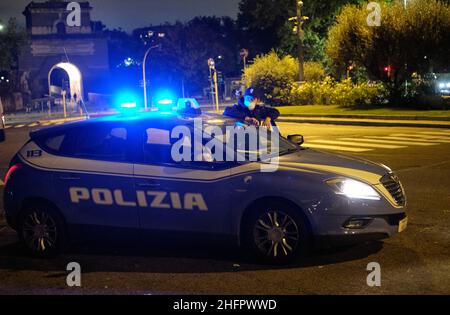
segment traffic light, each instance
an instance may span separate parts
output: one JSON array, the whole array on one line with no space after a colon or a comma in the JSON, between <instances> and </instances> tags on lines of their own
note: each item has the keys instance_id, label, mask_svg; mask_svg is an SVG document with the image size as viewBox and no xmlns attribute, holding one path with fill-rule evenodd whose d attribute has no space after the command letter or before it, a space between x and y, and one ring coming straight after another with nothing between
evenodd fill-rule
<instances>
[{"instance_id":1,"label":"traffic light","mask_svg":"<svg viewBox=\"0 0 450 315\"><path fill-rule=\"evenodd\" d=\"M391 65L386 66L384 67L384 71L389 79L391 76L392 71L393 69Z\"/></svg>"}]
</instances>

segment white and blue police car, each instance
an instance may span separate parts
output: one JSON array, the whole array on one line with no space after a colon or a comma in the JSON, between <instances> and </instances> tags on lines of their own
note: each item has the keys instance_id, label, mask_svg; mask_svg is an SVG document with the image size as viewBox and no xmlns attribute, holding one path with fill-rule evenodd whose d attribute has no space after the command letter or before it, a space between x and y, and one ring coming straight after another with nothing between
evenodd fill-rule
<instances>
[{"instance_id":1,"label":"white and blue police car","mask_svg":"<svg viewBox=\"0 0 450 315\"><path fill-rule=\"evenodd\" d=\"M4 204L7 220L31 253L40 256L50 256L60 252L68 241L77 238L76 227L133 229L139 231L164 231L196 233L230 236L259 258L270 263L284 263L297 258L315 244L348 244L387 238L405 230L407 223L405 194L397 176L386 166L369 161L303 148L301 136L279 137L279 151L278 168L273 172L261 172L261 161L228 162L211 159L190 162L173 160L171 152L173 143L170 134L179 125L194 129L193 119L176 113L142 113L125 119L121 115L78 122L31 131L29 140L12 159L5 180ZM239 123L233 119L213 114L202 114L202 125L222 128Z\"/></svg>"}]
</instances>

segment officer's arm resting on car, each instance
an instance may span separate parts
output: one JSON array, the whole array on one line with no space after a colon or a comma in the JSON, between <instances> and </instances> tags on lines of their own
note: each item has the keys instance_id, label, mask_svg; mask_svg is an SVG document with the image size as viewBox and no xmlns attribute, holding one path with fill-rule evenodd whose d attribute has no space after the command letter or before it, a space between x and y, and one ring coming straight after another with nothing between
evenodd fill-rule
<instances>
[{"instance_id":1,"label":"officer's arm resting on car","mask_svg":"<svg viewBox=\"0 0 450 315\"><path fill-rule=\"evenodd\" d=\"M261 112L260 115L262 117L261 126L270 127L271 127L276 119L280 116L280 112L276 109L271 107L263 106L261 106L260 109Z\"/></svg>"}]
</instances>

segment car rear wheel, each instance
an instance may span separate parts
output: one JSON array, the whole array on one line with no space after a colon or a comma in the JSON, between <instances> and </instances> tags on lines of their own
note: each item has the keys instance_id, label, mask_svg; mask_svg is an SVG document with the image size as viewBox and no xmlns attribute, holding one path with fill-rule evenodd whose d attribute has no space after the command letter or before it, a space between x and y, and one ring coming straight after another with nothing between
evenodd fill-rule
<instances>
[{"instance_id":1,"label":"car rear wheel","mask_svg":"<svg viewBox=\"0 0 450 315\"><path fill-rule=\"evenodd\" d=\"M21 215L18 233L20 239L27 249L33 256L45 258L54 256L60 252L66 243L66 236L64 223L60 215L50 205L42 204L34 206L30 206L25 209Z\"/></svg>"},{"instance_id":2,"label":"car rear wheel","mask_svg":"<svg viewBox=\"0 0 450 315\"><path fill-rule=\"evenodd\" d=\"M246 245L257 258L271 264L286 264L294 261L309 251L310 245L310 234L309 229L299 210L289 205L278 203L268 203L264 205L261 204L249 214L245 228L245 241Z\"/></svg>"}]
</instances>

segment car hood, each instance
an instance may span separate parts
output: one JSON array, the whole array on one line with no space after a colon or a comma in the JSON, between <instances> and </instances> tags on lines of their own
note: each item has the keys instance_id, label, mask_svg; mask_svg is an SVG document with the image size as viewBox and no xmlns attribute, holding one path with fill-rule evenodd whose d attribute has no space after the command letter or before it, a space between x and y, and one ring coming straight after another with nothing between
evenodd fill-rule
<instances>
[{"instance_id":1,"label":"car hood","mask_svg":"<svg viewBox=\"0 0 450 315\"><path fill-rule=\"evenodd\" d=\"M390 172L388 168L376 163L364 159L335 154L310 149L306 149L298 152L280 157L279 164L279 168L286 168L295 169L303 171L311 171L322 174L326 177L343 177L356 179L375 185L379 184L381 177Z\"/></svg>"}]
</instances>

